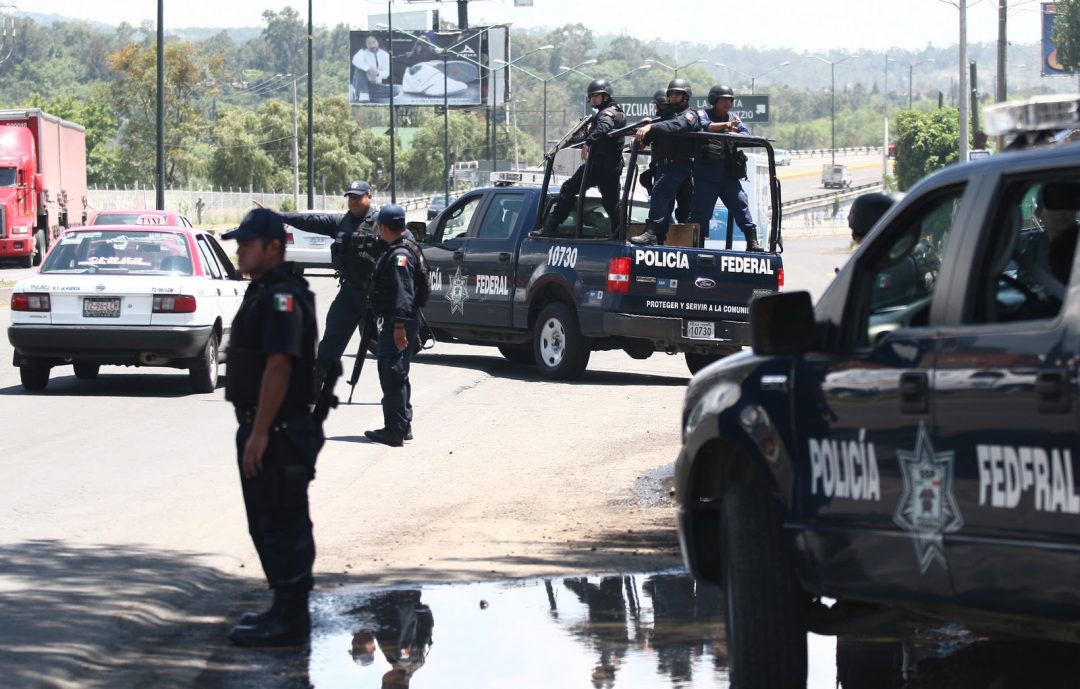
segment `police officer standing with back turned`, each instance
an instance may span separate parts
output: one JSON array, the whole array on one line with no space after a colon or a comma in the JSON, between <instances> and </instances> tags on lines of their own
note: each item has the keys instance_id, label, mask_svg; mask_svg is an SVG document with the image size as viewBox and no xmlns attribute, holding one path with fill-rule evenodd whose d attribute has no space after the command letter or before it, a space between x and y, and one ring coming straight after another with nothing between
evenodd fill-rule
<instances>
[{"instance_id":1,"label":"police officer standing with back turned","mask_svg":"<svg viewBox=\"0 0 1080 689\"><path fill-rule=\"evenodd\" d=\"M692 196L692 178L688 177L679 187L676 194L676 204L674 212L675 221L680 224L689 221ZM650 162L645 172L640 174L640 183L651 196L657 167L655 160L650 155ZM665 91L657 90L652 97L657 118L664 116L669 107L669 103Z\"/></svg>"},{"instance_id":2,"label":"police officer standing with back turned","mask_svg":"<svg viewBox=\"0 0 1080 689\"><path fill-rule=\"evenodd\" d=\"M569 215L584 184L586 189L594 186L599 189L603 205L611 222L612 231L616 229L620 185L623 166L622 150L623 144L622 138L609 138L608 133L625 126L626 117L620 105L612 99L613 88L607 79L595 79L590 82L587 92L590 104L596 110L586 128L584 155L588 157L589 178L585 181L586 164L582 164L571 178L561 186L558 201L544 223L543 235L556 235L558 227Z\"/></svg>"},{"instance_id":3,"label":"police officer standing with back turned","mask_svg":"<svg viewBox=\"0 0 1080 689\"><path fill-rule=\"evenodd\" d=\"M707 236L717 198L721 200L746 238L746 251L759 252L764 250L759 242L757 228L750 214L747 196L739 180L746 176L746 155L732 143L713 138L704 142L695 160L693 176L694 182L691 221L700 224L702 241ZM734 93L730 86L718 85L711 88L706 98L711 108L699 110L702 130L715 133L747 135L749 131L738 117L730 111L734 103Z\"/></svg>"},{"instance_id":4,"label":"police officer standing with back turned","mask_svg":"<svg viewBox=\"0 0 1080 689\"><path fill-rule=\"evenodd\" d=\"M637 131L635 135L639 145L652 145L652 157L657 165L648 218L643 233L629 240L636 244L664 244L679 187L691 176L693 159L698 145L696 141L664 135L699 131L699 122L697 113L689 107L692 90L688 81L677 77L669 82L666 93L670 105L668 110L659 121L643 125Z\"/></svg>"},{"instance_id":5,"label":"police officer standing with back turned","mask_svg":"<svg viewBox=\"0 0 1080 689\"><path fill-rule=\"evenodd\" d=\"M235 440L249 531L273 596L273 607L262 613L247 613L231 631L230 640L241 646L299 645L306 641L310 627L308 604L315 550L307 496L308 483L314 478L316 457L324 441L321 425L312 414L317 331L315 301L306 281L294 273L292 264L285 262L285 231L281 215L260 207L249 212L237 228L222 237L236 240L239 269L253 277L233 322L227 361L226 399L233 403L239 424Z\"/></svg>"},{"instance_id":6,"label":"police officer standing with back turned","mask_svg":"<svg viewBox=\"0 0 1080 689\"><path fill-rule=\"evenodd\" d=\"M394 203L381 208L377 219L381 237L389 246L380 258L376 268L372 310L382 321L377 348L378 373L383 394L382 403L384 426L379 429L365 432L365 436L375 442L394 447L402 447L403 441L412 437L411 423L413 415L409 374L411 355L409 345L417 336L418 323L414 286L414 272L419 270L418 258L407 243L405 210Z\"/></svg>"},{"instance_id":7,"label":"police officer standing with back turned","mask_svg":"<svg viewBox=\"0 0 1080 689\"><path fill-rule=\"evenodd\" d=\"M340 360L356 328L363 323L368 312L372 278L376 261L385 245L380 244L375 223L375 212L371 207L371 188L367 181L353 181L345 192L348 205L348 213L280 213L286 223L303 231L319 234L333 238L331 249L331 259L339 280L340 288L328 310L324 335L318 349L318 371L319 381L323 380L330 369Z\"/></svg>"}]
</instances>

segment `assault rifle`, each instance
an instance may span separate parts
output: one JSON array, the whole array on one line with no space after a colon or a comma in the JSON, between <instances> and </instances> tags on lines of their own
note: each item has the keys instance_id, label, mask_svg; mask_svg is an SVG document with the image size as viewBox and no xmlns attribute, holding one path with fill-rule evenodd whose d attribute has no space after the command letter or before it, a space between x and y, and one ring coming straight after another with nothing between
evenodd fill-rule
<instances>
[{"instance_id":1,"label":"assault rifle","mask_svg":"<svg viewBox=\"0 0 1080 689\"><path fill-rule=\"evenodd\" d=\"M336 384L342 373L342 367L340 361L336 361L329 369L319 388L312 414L315 420L321 425L326 419L331 408L338 408L339 400L333 392Z\"/></svg>"}]
</instances>

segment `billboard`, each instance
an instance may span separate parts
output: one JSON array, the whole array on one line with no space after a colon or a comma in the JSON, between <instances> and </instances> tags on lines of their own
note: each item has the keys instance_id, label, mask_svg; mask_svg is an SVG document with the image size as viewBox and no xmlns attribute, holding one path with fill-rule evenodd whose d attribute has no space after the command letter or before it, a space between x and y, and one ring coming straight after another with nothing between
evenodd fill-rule
<instances>
[{"instance_id":1,"label":"billboard","mask_svg":"<svg viewBox=\"0 0 1080 689\"><path fill-rule=\"evenodd\" d=\"M1042 3L1041 8L1042 27L1041 60L1041 76L1069 75L1072 73L1058 61L1056 45L1053 39L1053 28L1057 15L1054 3Z\"/></svg>"},{"instance_id":2,"label":"billboard","mask_svg":"<svg viewBox=\"0 0 1080 689\"><path fill-rule=\"evenodd\" d=\"M486 29L464 32L416 32L413 36L407 32L395 30L392 35L384 30L350 32L350 69L349 100L353 105L389 104L392 90L395 106L436 105L478 106L488 89L482 84L487 58L483 53L482 38ZM454 45L452 54L442 54L434 47L449 48ZM393 74L390 63L391 52L393 56Z\"/></svg>"}]
</instances>

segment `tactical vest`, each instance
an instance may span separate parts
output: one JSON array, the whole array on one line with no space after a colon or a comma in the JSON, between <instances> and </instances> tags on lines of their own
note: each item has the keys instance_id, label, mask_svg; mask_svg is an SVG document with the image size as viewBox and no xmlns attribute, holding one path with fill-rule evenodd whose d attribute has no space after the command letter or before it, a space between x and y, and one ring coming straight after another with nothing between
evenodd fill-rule
<instances>
[{"instance_id":1,"label":"tactical vest","mask_svg":"<svg viewBox=\"0 0 1080 689\"><path fill-rule=\"evenodd\" d=\"M655 161L664 161L691 162L699 149L699 141L692 139L658 133L651 144L652 156ZM684 116L689 107L684 107L677 111L671 109L660 119L669 120ZM700 120L695 112L695 123L683 131L687 132L696 132L701 130Z\"/></svg>"},{"instance_id":2,"label":"tactical vest","mask_svg":"<svg viewBox=\"0 0 1080 689\"><path fill-rule=\"evenodd\" d=\"M622 155L623 143L622 138L602 138L589 143L590 155L598 157L613 157ZM613 129L620 129L626 125L626 115L617 103L610 101L606 105L596 112L593 117L593 127L603 114L612 118L614 124Z\"/></svg>"},{"instance_id":3,"label":"tactical vest","mask_svg":"<svg viewBox=\"0 0 1080 689\"><path fill-rule=\"evenodd\" d=\"M357 289L367 289L370 285L376 261L381 252L379 237L374 228L374 214L370 213L358 222L347 212L339 225L337 235L331 249L331 258L333 267L339 274L341 283Z\"/></svg>"},{"instance_id":4,"label":"tactical vest","mask_svg":"<svg viewBox=\"0 0 1080 689\"><path fill-rule=\"evenodd\" d=\"M711 159L726 159L731 157L737 149L732 143L715 139L709 139L702 144L701 151L704 157ZM699 121L703 131L707 128L706 122L726 122L731 121L732 117L728 113L724 119L720 119L709 111L702 109L698 110Z\"/></svg>"}]
</instances>

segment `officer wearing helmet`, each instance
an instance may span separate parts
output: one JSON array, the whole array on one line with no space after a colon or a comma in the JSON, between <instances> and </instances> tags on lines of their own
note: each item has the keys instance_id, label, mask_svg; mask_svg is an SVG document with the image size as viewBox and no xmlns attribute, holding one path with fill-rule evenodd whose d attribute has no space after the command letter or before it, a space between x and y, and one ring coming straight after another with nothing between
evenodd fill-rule
<instances>
[{"instance_id":1,"label":"officer wearing helmet","mask_svg":"<svg viewBox=\"0 0 1080 689\"><path fill-rule=\"evenodd\" d=\"M695 141L667 135L699 131L699 119L697 113L689 107L692 90L688 80L676 78L669 82L666 92L670 107L658 121L648 123L639 128L635 135L638 145L652 145L652 158L656 163L656 175L650 202L649 213L644 232L629 240L636 244L664 244L679 187L691 177L691 166L697 146Z\"/></svg>"},{"instance_id":2,"label":"officer wearing helmet","mask_svg":"<svg viewBox=\"0 0 1080 689\"><path fill-rule=\"evenodd\" d=\"M896 202L895 197L881 192L874 192L859 196L852 202L847 219L851 234L852 241L856 244L860 244L865 237L877 222Z\"/></svg>"},{"instance_id":3,"label":"officer wearing helmet","mask_svg":"<svg viewBox=\"0 0 1080 689\"><path fill-rule=\"evenodd\" d=\"M589 179L585 179L586 164L582 164L571 178L561 186L558 201L544 223L543 235L555 235L559 226L569 215L582 188L598 187L603 205L611 222L612 232L616 229L621 173L623 168L622 147L622 138L610 139L607 133L625 126L626 117L620 105L613 100L613 90L609 81L603 78L591 80L587 91L590 104L596 111L586 126L582 156L588 157Z\"/></svg>"},{"instance_id":4,"label":"officer wearing helmet","mask_svg":"<svg viewBox=\"0 0 1080 689\"><path fill-rule=\"evenodd\" d=\"M677 189L674 216L677 223L686 223L690 216L692 193L692 181L690 177ZM648 167L640 176L640 183L651 196L653 188L656 171L656 164L655 160L650 159ZM653 96L653 101L657 119L663 116L669 106L665 90L657 90Z\"/></svg>"},{"instance_id":5,"label":"officer wearing helmet","mask_svg":"<svg viewBox=\"0 0 1080 689\"><path fill-rule=\"evenodd\" d=\"M702 241L707 234L717 199L721 200L746 238L746 251L759 252L764 250L759 241L757 228L751 216L747 196L739 180L746 177L746 155L732 143L711 138L702 144L694 166L694 189L690 221L700 224ZM716 85L711 88L706 98L711 108L698 110L703 131L745 136L749 131L738 117L731 111L734 101L734 93L730 86Z\"/></svg>"},{"instance_id":6,"label":"officer wearing helmet","mask_svg":"<svg viewBox=\"0 0 1080 689\"><path fill-rule=\"evenodd\" d=\"M376 354L380 384L383 392L382 405L384 424L382 428L365 432L365 436L374 442L401 448L404 440L411 437L412 407L409 375L411 352L408 344L417 337L418 317L414 286L414 273L420 269L419 262L421 258L408 242L405 210L395 203L381 207L377 217L380 235L388 246L380 258L375 269L372 308L374 315L382 319Z\"/></svg>"}]
</instances>

